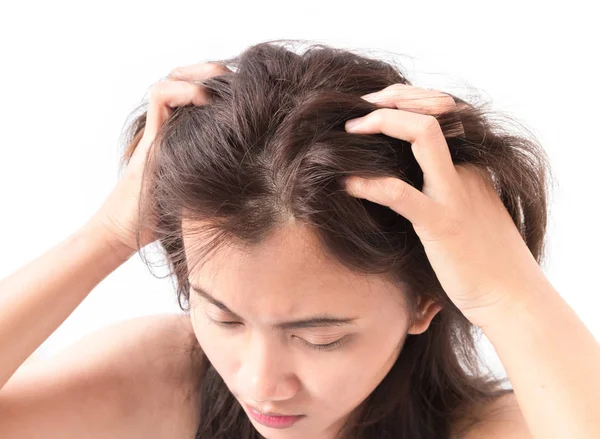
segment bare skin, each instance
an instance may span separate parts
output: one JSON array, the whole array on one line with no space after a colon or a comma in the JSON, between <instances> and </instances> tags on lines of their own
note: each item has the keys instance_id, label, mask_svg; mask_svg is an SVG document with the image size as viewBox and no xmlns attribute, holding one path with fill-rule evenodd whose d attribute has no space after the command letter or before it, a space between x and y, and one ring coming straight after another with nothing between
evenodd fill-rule
<instances>
[{"instance_id":1,"label":"bare skin","mask_svg":"<svg viewBox=\"0 0 600 439\"><path fill-rule=\"evenodd\" d=\"M137 222L137 202L142 168L157 130L168 117L173 107L193 103L201 106L206 100L202 88L187 81L196 80L224 71L214 66L195 65L175 70L173 76L153 89L144 136L118 185L97 213L84 227L0 283L0 437L7 438L70 438L193 437L199 421L197 417L198 395L190 392L199 383L188 352L190 338L198 335L189 316L155 316L136 319L112 326L86 337L56 357L18 369L49 335L53 333L98 283L135 253L135 226ZM495 403L515 410L505 410L500 422L492 419L482 424L477 435L464 437L526 437L527 430L515 399L508 397ZM436 308L425 307L427 316L415 330L425 330ZM509 421L515 426L510 436L499 429ZM143 246L153 241L151 233L142 230ZM479 408L483 417L487 416L487 408Z\"/></svg>"},{"instance_id":2,"label":"bare skin","mask_svg":"<svg viewBox=\"0 0 600 439\"><path fill-rule=\"evenodd\" d=\"M155 84L151 90L144 133L123 175L105 202L84 226L43 254L0 282L0 430L0 437L34 438L44 431L44 437L90 437L95 434L105 438L109 427L111 437L131 437L132 430L145 428L147 419L124 416L138 411L135 405L143 403L136 381L162 376L155 368L144 375L144 368L161 366L149 362L136 369L129 369L124 359L138 360L145 358L134 340L123 344L121 337L109 332L110 336L98 349L96 361L80 359L76 351L70 351L71 361L45 361L42 367L26 367L16 374L18 368L65 320L99 282L135 254L139 196L143 171L150 148L159 129L174 107L190 104L202 105L207 102L204 90L191 82L177 80L175 76ZM224 71L220 65L194 65L194 79L207 78ZM150 233L141 230L142 246L154 241ZM146 383L146 390L160 391L153 383ZM154 414L162 412L155 401ZM148 432L150 437L154 437L159 428ZM131 384L129 377L136 377ZM26 432L27 425L32 427Z\"/></svg>"},{"instance_id":3,"label":"bare skin","mask_svg":"<svg viewBox=\"0 0 600 439\"><path fill-rule=\"evenodd\" d=\"M164 314L137 318L111 325L83 338L64 351L48 359L26 365L17 372L0 392L0 438L34 439L42 431L45 439L106 438L122 438L143 437L152 439L181 438L193 438L199 423L199 395L192 392L198 386L199 378L194 372L186 346L194 333L189 315ZM474 409L473 415L488 420L470 432L468 436L455 436L462 439L512 437L505 434L521 427L523 421L514 395L508 395L486 407ZM463 424L456 424L457 431Z\"/></svg>"}]
</instances>

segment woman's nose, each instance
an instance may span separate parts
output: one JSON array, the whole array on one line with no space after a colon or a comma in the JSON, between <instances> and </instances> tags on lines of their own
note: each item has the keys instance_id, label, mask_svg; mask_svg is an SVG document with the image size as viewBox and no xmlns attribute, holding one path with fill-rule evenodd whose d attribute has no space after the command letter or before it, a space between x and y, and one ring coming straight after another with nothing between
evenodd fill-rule
<instances>
[{"instance_id":1,"label":"woman's nose","mask_svg":"<svg viewBox=\"0 0 600 439\"><path fill-rule=\"evenodd\" d=\"M291 399L296 393L298 389L298 382L295 376L290 359L283 350L281 346L274 341L266 340L258 335L254 335L243 350L240 360L240 367L238 375L238 387L246 400L258 403L268 401L277 401Z\"/></svg>"}]
</instances>

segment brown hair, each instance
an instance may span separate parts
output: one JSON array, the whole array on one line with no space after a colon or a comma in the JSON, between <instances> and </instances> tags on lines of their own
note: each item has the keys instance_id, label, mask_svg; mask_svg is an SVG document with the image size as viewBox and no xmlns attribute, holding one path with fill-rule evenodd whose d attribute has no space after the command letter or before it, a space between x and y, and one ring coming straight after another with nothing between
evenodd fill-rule
<instances>
[{"instance_id":1,"label":"brown hair","mask_svg":"<svg viewBox=\"0 0 600 439\"><path fill-rule=\"evenodd\" d=\"M445 294L409 221L388 208L345 193L339 179L347 175L398 177L422 190L423 175L408 142L383 135L348 134L343 127L346 120L367 114L379 107L359 97L395 83L411 84L398 66L348 50L313 43L301 54L291 49L291 40L275 40L253 45L234 58L218 61L232 71L201 82L213 100L206 106L178 106L156 136L155 156L144 172L151 199L141 201L142 221L153 213L157 219L156 236L177 284L177 298L183 311L182 298L189 304L188 272L192 271L184 253L181 223L183 218L195 225L195 252L200 260L225 243L253 246L259 244L281 223L291 217L313 230L325 251L348 268L363 273L384 275L401 288L413 312L418 297L433 299L443 307L423 334L408 336L394 366L355 412L338 437L382 438L448 438L455 421L466 417L472 407L511 391L502 387L504 381L484 372L475 344L475 329ZM493 121L485 105L470 104L448 93L461 105L456 109L437 116L455 164L468 163L492 174L497 191L538 263L542 260L547 217L548 158L534 137L510 132L505 124ZM196 346L201 402L197 439L261 438L213 366ZM145 127L145 112L130 125L122 164L128 163Z\"/></svg>"}]
</instances>

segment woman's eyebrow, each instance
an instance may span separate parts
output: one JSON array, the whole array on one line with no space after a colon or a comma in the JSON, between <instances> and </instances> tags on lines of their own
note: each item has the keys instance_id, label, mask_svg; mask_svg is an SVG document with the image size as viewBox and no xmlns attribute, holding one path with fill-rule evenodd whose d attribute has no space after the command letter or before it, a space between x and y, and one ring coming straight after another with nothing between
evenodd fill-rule
<instances>
[{"instance_id":1,"label":"woman's eyebrow","mask_svg":"<svg viewBox=\"0 0 600 439\"><path fill-rule=\"evenodd\" d=\"M328 314L320 314L308 318L278 323L273 325L274 329L279 330L300 329L305 328L326 327L337 326L356 325L357 317L339 317ZM231 310L223 303L215 298L203 288L189 283L190 289L194 291L194 292L219 308L237 318L241 319L241 317Z\"/></svg>"}]
</instances>

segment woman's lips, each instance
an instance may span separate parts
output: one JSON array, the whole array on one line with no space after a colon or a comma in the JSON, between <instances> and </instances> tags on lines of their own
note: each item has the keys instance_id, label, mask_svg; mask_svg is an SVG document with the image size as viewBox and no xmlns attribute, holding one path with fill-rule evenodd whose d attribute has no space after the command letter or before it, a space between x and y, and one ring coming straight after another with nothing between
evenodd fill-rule
<instances>
[{"instance_id":1,"label":"woman's lips","mask_svg":"<svg viewBox=\"0 0 600 439\"><path fill-rule=\"evenodd\" d=\"M250 414L255 420L261 424L271 428L279 428L279 429L291 427L293 424L305 416L306 415L285 416L287 415L266 415L259 412L255 409L247 404L244 404L246 408Z\"/></svg>"}]
</instances>

